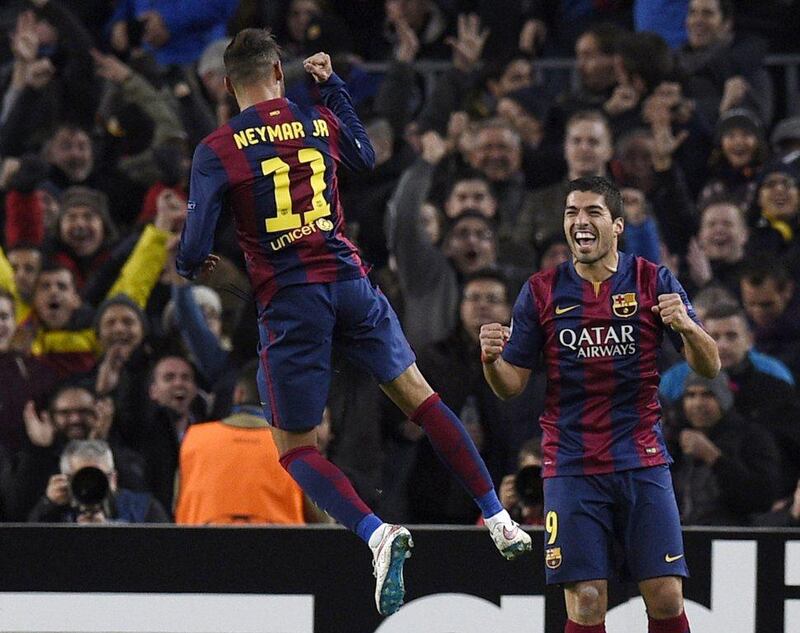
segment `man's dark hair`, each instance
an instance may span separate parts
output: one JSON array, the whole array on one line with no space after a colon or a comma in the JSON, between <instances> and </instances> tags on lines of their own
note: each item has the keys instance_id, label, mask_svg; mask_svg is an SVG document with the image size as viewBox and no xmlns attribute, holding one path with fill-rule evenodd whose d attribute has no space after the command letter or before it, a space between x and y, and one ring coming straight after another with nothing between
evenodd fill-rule
<instances>
[{"instance_id":1,"label":"man's dark hair","mask_svg":"<svg viewBox=\"0 0 800 633\"><path fill-rule=\"evenodd\" d=\"M90 394L96 401L97 396L93 389L86 384L75 380L60 383L51 394L48 400L47 410L51 413L53 412L55 406L55 402L65 393L69 391L83 391Z\"/></svg>"},{"instance_id":2,"label":"man's dark hair","mask_svg":"<svg viewBox=\"0 0 800 633\"><path fill-rule=\"evenodd\" d=\"M259 359L253 359L241 367L237 375L236 387L243 390L244 401L239 404L260 405L260 396L257 381L257 374L259 363Z\"/></svg>"},{"instance_id":3,"label":"man's dark hair","mask_svg":"<svg viewBox=\"0 0 800 633\"><path fill-rule=\"evenodd\" d=\"M568 118L565 124L565 131L569 130L574 124L582 121L599 122L604 126L608 134L609 140L613 145L614 137L613 132L608 117L600 110L594 109L578 110Z\"/></svg>"},{"instance_id":4,"label":"man's dark hair","mask_svg":"<svg viewBox=\"0 0 800 633\"><path fill-rule=\"evenodd\" d=\"M621 57L623 66L631 78L637 76L645 83L645 90L648 95L666 78L672 75L674 71L674 63L671 51L665 41L658 34L647 32L627 33L619 39L617 52Z\"/></svg>"},{"instance_id":5,"label":"man's dark hair","mask_svg":"<svg viewBox=\"0 0 800 633\"><path fill-rule=\"evenodd\" d=\"M43 274L55 273L57 272L66 271L70 276L74 288L77 292L77 282L75 276L74 271L65 265L55 260L46 260L43 264L36 278L34 285L34 291L35 291Z\"/></svg>"},{"instance_id":6,"label":"man's dark hair","mask_svg":"<svg viewBox=\"0 0 800 633\"><path fill-rule=\"evenodd\" d=\"M613 219L623 217L623 204L621 194L619 190L612 182L605 178L600 176L591 176L587 177L583 177L570 181L566 194L568 196L572 191L591 192L602 195Z\"/></svg>"},{"instance_id":7,"label":"man's dark hair","mask_svg":"<svg viewBox=\"0 0 800 633\"><path fill-rule=\"evenodd\" d=\"M226 72L232 83L237 85L251 83L268 78L273 72L273 65L280 60L281 49L268 29L247 28L239 32L227 47L224 53L224 61Z\"/></svg>"},{"instance_id":8,"label":"man's dark hair","mask_svg":"<svg viewBox=\"0 0 800 633\"><path fill-rule=\"evenodd\" d=\"M91 139L92 137L90 130L86 127L73 121L65 120L58 123L49 138L51 140L62 131L65 131L71 133L82 133Z\"/></svg>"},{"instance_id":9,"label":"man's dark hair","mask_svg":"<svg viewBox=\"0 0 800 633\"><path fill-rule=\"evenodd\" d=\"M10 246L6 249L6 253L9 254L16 251L37 251L40 255L43 254L43 250L41 246L27 241L19 241Z\"/></svg>"},{"instance_id":10,"label":"man's dark hair","mask_svg":"<svg viewBox=\"0 0 800 633\"><path fill-rule=\"evenodd\" d=\"M699 206L699 216L702 216L709 207L719 205L732 206L739 209L742 221L746 224L746 220L744 212L736 199L728 193L721 192L709 195L702 199Z\"/></svg>"},{"instance_id":11,"label":"man's dark hair","mask_svg":"<svg viewBox=\"0 0 800 633\"><path fill-rule=\"evenodd\" d=\"M733 19L734 15L734 4L733 0L718 0L718 3L720 11L724 20Z\"/></svg>"},{"instance_id":12,"label":"man's dark hair","mask_svg":"<svg viewBox=\"0 0 800 633\"><path fill-rule=\"evenodd\" d=\"M456 226L466 219L477 219L485 223L487 229L491 230L495 239L497 235L497 225L493 218L489 218L476 209L469 208L464 210L461 214L454 218L450 219L445 228L444 234L445 240L449 239Z\"/></svg>"},{"instance_id":13,"label":"man's dark hair","mask_svg":"<svg viewBox=\"0 0 800 633\"><path fill-rule=\"evenodd\" d=\"M496 197L494 192L491 187L491 183L484 173L474 168L465 168L458 171L450 180L444 196L444 200L448 199L457 185L462 182L467 181L479 180L486 184L490 194L492 197Z\"/></svg>"},{"instance_id":14,"label":"man's dark hair","mask_svg":"<svg viewBox=\"0 0 800 633\"><path fill-rule=\"evenodd\" d=\"M485 280L498 282L504 286L508 297L508 287L509 281L507 277L500 269L490 268L483 268L467 276L461 288L466 289L467 285L475 281L485 281Z\"/></svg>"},{"instance_id":15,"label":"man's dark hair","mask_svg":"<svg viewBox=\"0 0 800 633\"><path fill-rule=\"evenodd\" d=\"M781 260L771 257L760 257L747 260L740 276L740 281L745 281L754 286L761 286L769 280L774 281L779 291L783 291L794 282L788 270Z\"/></svg>"},{"instance_id":16,"label":"man's dark hair","mask_svg":"<svg viewBox=\"0 0 800 633\"><path fill-rule=\"evenodd\" d=\"M184 354L178 351L170 350L168 349L154 359L149 370L147 385L152 385L155 381L156 369L164 360L171 359L177 359L182 361L190 367L193 379L196 383L198 379L198 370L194 363Z\"/></svg>"},{"instance_id":17,"label":"man's dark hair","mask_svg":"<svg viewBox=\"0 0 800 633\"><path fill-rule=\"evenodd\" d=\"M483 74L485 80L499 81L512 63L519 60L530 63L530 57L516 50L513 54L500 58L487 61Z\"/></svg>"},{"instance_id":18,"label":"man's dark hair","mask_svg":"<svg viewBox=\"0 0 800 633\"><path fill-rule=\"evenodd\" d=\"M704 320L706 323L711 320L720 320L735 317L739 317L747 323L748 322L746 314L741 306L737 304L724 303L715 305L708 309L705 315Z\"/></svg>"},{"instance_id":19,"label":"man's dark hair","mask_svg":"<svg viewBox=\"0 0 800 633\"><path fill-rule=\"evenodd\" d=\"M617 50L618 42L621 35L624 31L618 26L612 23L605 22L595 24L587 28L580 36L591 35L596 39L601 52L606 55L613 55Z\"/></svg>"}]
</instances>

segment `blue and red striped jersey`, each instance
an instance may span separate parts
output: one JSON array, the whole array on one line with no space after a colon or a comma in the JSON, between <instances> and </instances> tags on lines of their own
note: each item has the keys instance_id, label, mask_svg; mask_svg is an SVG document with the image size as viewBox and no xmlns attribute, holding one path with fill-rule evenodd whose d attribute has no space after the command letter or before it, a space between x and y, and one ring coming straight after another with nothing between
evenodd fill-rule
<instances>
[{"instance_id":1,"label":"blue and red striped jersey","mask_svg":"<svg viewBox=\"0 0 800 633\"><path fill-rule=\"evenodd\" d=\"M177 258L178 273L191 278L196 274L212 249L215 227L221 211L226 204L232 212L255 297L261 310L280 288L295 284L319 283L363 277L369 271L357 249L344 235L344 217L337 186L337 163L357 171L374 167L374 152L365 130L355 112L343 81L334 74L318 88L325 106L301 107L284 98L265 101L249 107L204 139L195 150L192 164L187 219L183 231Z\"/></svg>"},{"instance_id":2,"label":"blue and red striped jersey","mask_svg":"<svg viewBox=\"0 0 800 633\"><path fill-rule=\"evenodd\" d=\"M620 253L617 271L606 281L595 284L580 277L571 261L532 275L523 287L514 306L511 336L501 355L506 361L520 367L535 369L542 354L547 375L545 410L540 419L543 435L543 477L599 474L671 463L661 431L661 410L657 397L659 381L657 357L665 331L679 351L683 347L680 336L662 323L660 317L651 311L661 294L679 293L691 318L697 322L697 317L683 288L669 270L639 257Z\"/></svg>"}]
</instances>

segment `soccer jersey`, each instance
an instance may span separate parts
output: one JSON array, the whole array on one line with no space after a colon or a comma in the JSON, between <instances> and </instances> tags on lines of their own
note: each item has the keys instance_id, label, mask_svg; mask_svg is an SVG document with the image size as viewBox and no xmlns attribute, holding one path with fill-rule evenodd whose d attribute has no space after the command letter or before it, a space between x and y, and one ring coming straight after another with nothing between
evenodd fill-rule
<instances>
[{"instance_id":1,"label":"soccer jersey","mask_svg":"<svg viewBox=\"0 0 800 633\"><path fill-rule=\"evenodd\" d=\"M621 252L617 270L609 279L597 284L580 278L570 260L555 268L532 275L523 287L514 307L511 337L503 351L503 359L517 366L534 369L542 353L547 374L546 408L540 419L543 432L543 476L599 474L670 463L660 426L660 407L657 397L659 377L656 365L657 356L665 330L678 350L683 346L680 336L662 323L660 317L651 311L661 294L680 293L691 319L698 320L681 284L666 268Z\"/></svg>"},{"instance_id":2,"label":"soccer jersey","mask_svg":"<svg viewBox=\"0 0 800 633\"><path fill-rule=\"evenodd\" d=\"M262 309L280 288L292 285L329 282L363 277L368 271L356 248L344 235L344 219L337 187L337 162L355 170L370 169L374 163L374 152L364 128L355 113L343 81L334 74L318 88L325 106L303 108L284 98L269 100L249 107L203 140L197 147L193 157L187 218L181 239L177 262L179 274L191 277L198 271L212 248L216 223L224 204L230 207L256 299Z\"/></svg>"}]
</instances>

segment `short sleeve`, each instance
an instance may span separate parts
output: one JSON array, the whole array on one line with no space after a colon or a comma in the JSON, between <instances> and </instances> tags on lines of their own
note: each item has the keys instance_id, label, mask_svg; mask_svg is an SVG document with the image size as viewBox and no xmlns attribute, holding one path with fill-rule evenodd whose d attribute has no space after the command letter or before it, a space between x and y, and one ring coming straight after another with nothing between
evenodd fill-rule
<instances>
[{"instance_id":1,"label":"short sleeve","mask_svg":"<svg viewBox=\"0 0 800 633\"><path fill-rule=\"evenodd\" d=\"M511 336L504 349L502 355L504 360L516 366L530 369L534 369L538 363L543 339L542 330L530 282L526 282L519 294L514 306L511 328Z\"/></svg>"}]
</instances>

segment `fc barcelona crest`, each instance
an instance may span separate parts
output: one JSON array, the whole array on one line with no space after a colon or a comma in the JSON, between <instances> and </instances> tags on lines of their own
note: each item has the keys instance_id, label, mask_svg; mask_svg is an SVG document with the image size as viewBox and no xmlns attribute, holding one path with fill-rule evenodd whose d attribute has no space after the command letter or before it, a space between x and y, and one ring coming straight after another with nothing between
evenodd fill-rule
<instances>
[{"instance_id":1,"label":"fc barcelona crest","mask_svg":"<svg viewBox=\"0 0 800 633\"><path fill-rule=\"evenodd\" d=\"M616 294L612 296L612 309L615 316L622 317L629 317L636 313L638 306L635 292L630 293Z\"/></svg>"},{"instance_id":2,"label":"fc barcelona crest","mask_svg":"<svg viewBox=\"0 0 800 633\"><path fill-rule=\"evenodd\" d=\"M551 569L557 569L562 563L561 547L554 547L552 548L548 548L545 553L545 562L547 567Z\"/></svg>"}]
</instances>

